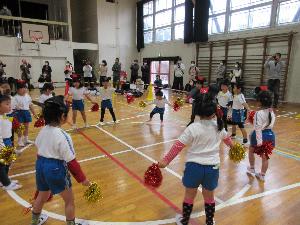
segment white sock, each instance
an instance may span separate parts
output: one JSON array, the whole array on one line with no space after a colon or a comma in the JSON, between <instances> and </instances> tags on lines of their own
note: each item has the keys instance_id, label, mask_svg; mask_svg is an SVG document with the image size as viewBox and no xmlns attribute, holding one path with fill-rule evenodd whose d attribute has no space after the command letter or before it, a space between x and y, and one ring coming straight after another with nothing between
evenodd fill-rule
<instances>
[{"instance_id":1,"label":"white sock","mask_svg":"<svg viewBox=\"0 0 300 225\"><path fill-rule=\"evenodd\" d=\"M24 136L24 142L26 143L28 140L28 136Z\"/></svg>"}]
</instances>

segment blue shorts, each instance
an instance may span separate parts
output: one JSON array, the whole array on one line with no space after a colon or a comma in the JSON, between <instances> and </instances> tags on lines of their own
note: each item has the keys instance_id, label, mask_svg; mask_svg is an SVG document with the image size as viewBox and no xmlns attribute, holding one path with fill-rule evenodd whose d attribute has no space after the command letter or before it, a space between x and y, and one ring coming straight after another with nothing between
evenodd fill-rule
<instances>
[{"instance_id":1,"label":"blue shorts","mask_svg":"<svg viewBox=\"0 0 300 225\"><path fill-rule=\"evenodd\" d=\"M72 184L71 185L70 175L67 168L66 162L61 160L56 159L52 159L39 156L36 162L36 180L37 190L40 191L49 191L49 190L54 194L58 194L62 192L67 189L71 188Z\"/></svg>"},{"instance_id":2,"label":"blue shorts","mask_svg":"<svg viewBox=\"0 0 300 225\"><path fill-rule=\"evenodd\" d=\"M101 103L101 109L104 109L109 108L107 109L113 108L111 99L105 99L107 100L102 100Z\"/></svg>"},{"instance_id":3,"label":"blue shorts","mask_svg":"<svg viewBox=\"0 0 300 225\"><path fill-rule=\"evenodd\" d=\"M159 113L160 114L164 114L165 110L165 108L163 108L155 107L152 111L151 113L154 114Z\"/></svg>"},{"instance_id":4,"label":"blue shorts","mask_svg":"<svg viewBox=\"0 0 300 225\"><path fill-rule=\"evenodd\" d=\"M29 110L17 110L15 113L17 120L21 123L28 123L32 122L32 118Z\"/></svg>"},{"instance_id":5,"label":"blue shorts","mask_svg":"<svg viewBox=\"0 0 300 225\"><path fill-rule=\"evenodd\" d=\"M10 138L3 138L3 142L5 146L13 147L12 139Z\"/></svg>"},{"instance_id":6,"label":"blue shorts","mask_svg":"<svg viewBox=\"0 0 300 225\"><path fill-rule=\"evenodd\" d=\"M207 190L212 191L218 186L219 172L219 167L214 165L202 165L197 163L191 162L187 162L185 168L184 175L182 179L183 185L187 188L198 188L201 184L203 188Z\"/></svg>"},{"instance_id":7,"label":"blue shorts","mask_svg":"<svg viewBox=\"0 0 300 225\"><path fill-rule=\"evenodd\" d=\"M84 111L84 101L82 100L73 100L72 103L72 110L76 110L81 112Z\"/></svg>"},{"instance_id":8,"label":"blue shorts","mask_svg":"<svg viewBox=\"0 0 300 225\"><path fill-rule=\"evenodd\" d=\"M245 110L243 109L233 109L232 112L232 122L237 124L240 123L244 123L246 118L245 117Z\"/></svg>"},{"instance_id":9,"label":"blue shorts","mask_svg":"<svg viewBox=\"0 0 300 225\"><path fill-rule=\"evenodd\" d=\"M269 141L272 142L273 147L275 147L275 136L274 132L270 129L264 129L266 130L262 130L262 138L263 142ZM255 129L251 134L250 137L250 146L252 147L257 146L256 133Z\"/></svg>"}]
</instances>

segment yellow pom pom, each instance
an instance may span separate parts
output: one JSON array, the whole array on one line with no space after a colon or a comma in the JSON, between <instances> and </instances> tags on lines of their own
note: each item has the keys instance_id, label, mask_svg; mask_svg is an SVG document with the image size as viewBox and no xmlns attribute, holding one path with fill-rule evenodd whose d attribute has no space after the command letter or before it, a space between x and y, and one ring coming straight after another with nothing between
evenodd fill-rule
<instances>
[{"instance_id":1,"label":"yellow pom pom","mask_svg":"<svg viewBox=\"0 0 300 225\"><path fill-rule=\"evenodd\" d=\"M184 104L184 100L182 98L178 97L176 100L176 102L181 108Z\"/></svg>"},{"instance_id":2,"label":"yellow pom pom","mask_svg":"<svg viewBox=\"0 0 300 225\"><path fill-rule=\"evenodd\" d=\"M229 150L229 156L230 160L231 160L236 163L238 163L242 161L244 158L245 160L246 154L246 150L244 146L239 143L235 143L233 147Z\"/></svg>"},{"instance_id":3,"label":"yellow pom pom","mask_svg":"<svg viewBox=\"0 0 300 225\"><path fill-rule=\"evenodd\" d=\"M2 148L0 152L0 163L4 164L5 165L9 165L16 160L16 157L15 148L13 147L6 146Z\"/></svg>"},{"instance_id":4,"label":"yellow pom pom","mask_svg":"<svg viewBox=\"0 0 300 225\"><path fill-rule=\"evenodd\" d=\"M146 106L146 103L144 101L140 101L142 102L139 102L139 106L143 108L147 107Z\"/></svg>"},{"instance_id":5,"label":"yellow pom pom","mask_svg":"<svg viewBox=\"0 0 300 225\"><path fill-rule=\"evenodd\" d=\"M84 197L88 202L93 203L99 202L102 197L103 199L101 189L99 185L95 182L91 182L91 184L88 188L84 193Z\"/></svg>"}]
</instances>

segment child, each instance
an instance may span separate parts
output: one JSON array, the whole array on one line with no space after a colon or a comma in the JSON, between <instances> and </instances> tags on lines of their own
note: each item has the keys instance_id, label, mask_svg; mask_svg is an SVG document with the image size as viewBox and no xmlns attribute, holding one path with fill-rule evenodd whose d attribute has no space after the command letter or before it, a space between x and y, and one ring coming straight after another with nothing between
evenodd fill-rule
<instances>
[{"instance_id":1,"label":"child","mask_svg":"<svg viewBox=\"0 0 300 225\"><path fill-rule=\"evenodd\" d=\"M248 141L247 137L247 133L244 127L245 117L245 107L248 112L251 110L246 102L244 95L242 93L242 84L238 83L236 83L233 89L234 93L232 109L232 119L231 117L232 123L232 137L235 138L236 134L236 126L237 124L242 133L243 137L243 144L246 144Z\"/></svg>"},{"instance_id":2,"label":"child","mask_svg":"<svg viewBox=\"0 0 300 225\"><path fill-rule=\"evenodd\" d=\"M144 81L143 81L141 76L138 76L137 80L136 78L136 89L138 92L142 92L143 94L144 90Z\"/></svg>"},{"instance_id":3,"label":"child","mask_svg":"<svg viewBox=\"0 0 300 225\"><path fill-rule=\"evenodd\" d=\"M155 78L154 85L157 87L162 87L162 80L161 80L159 75L156 75L156 80Z\"/></svg>"},{"instance_id":4,"label":"child","mask_svg":"<svg viewBox=\"0 0 300 225\"><path fill-rule=\"evenodd\" d=\"M40 90L42 89L46 81L45 75L43 74L41 74L38 80L38 86Z\"/></svg>"},{"instance_id":5,"label":"child","mask_svg":"<svg viewBox=\"0 0 300 225\"><path fill-rule=\"evenodd\" d=\"M100 121L98 125L104 125L104 117L106 108L108 108L111 115L115 124L118 123L118 122L115 115L112 104L112 96L115 91L115 88L112 88L110 85L108 77L103 80L103 87L100 88L99 93L100 96L102 100L101 103L101 116Z\"/></svg>"},{"instance_id":6,"label":"child","mask_svg":"<svg viewBox=\"0 0 300 225\"><path fill-rule=\"evenodd\" d=\"M36 185L39 192L37 197L33 205L31 225L40 225L46 222L48 216L45 214L41 214L42 209L50 194L58 194L63 198L65 205L66 225L75 225L75 212L74 199L69 170L77 182L89 187L90 183L86 178L79 164L76 160L74 149L71 137L64 131L60 128L67 120L68 108L65 104L63 96L56 96L45 101L45 106L43 110L43 114L46 126L42 128L37 137L35 144L38 150L36 164Z\"/></svg>"},{"instance_id":7,"label":"child","mask_svg":"<svg viewBox=\"0 0 300 225\"><path fill-rule=\"evenodd\" d=\"M233 144L227 133L223 128L223 123L221 118L214 119L217 112L217 105L212 97L207 94L203 94L196 99L195 112L197 116L200 116L200 120L188 126L167 154L157 165L161 168L165 168L177 155L187 145L191 145L187 151L187 157L183 179L182 180L185 187L185 197L183 203L183 214L175 216L177 225L187 225L193 208L193 203L196 196L198 187L202 185L202 194L204 199L204 203L206 216L206 225L213 225L214 223L215 202L214 197L214 191L218 185L220 158L219 154L221 141L223 140L226 145L232 146Z\"/></svg>"},{"instance_id":8,"label":"child","mask_svg":"<svg viewBox=\"0 0 300 225\"><path fill-rule=\"evenodd\" d=\"M264 181L266 172L268 168L268 160L267 158L263 153L262 158L262 164L260 173L255 173L255 167L254 146L260 146L266 141L271 141L274 148L275 146L275 135L272 130L275 122L275 115L271 107L272 105L272 97L270 92L266 91L262 91L258 96L258 101L260 102L262 109L256 112L254 119L254 129L250 136L249 159L250 166L247 170L247 173L251 175L255 175L259 180Z\"/></svg>"},{"instance_id":9,"label":"child","mask_svg":"<svg viewBox=\"0 0 300 225\"><path fill-rule=\"evenodd\" d=\"M31 98L27 92L26 83L22 81L18 81L17 84L17 94L14 96L12 104L12 108L14 109L14 114L19 122L25 126L25 129L23 135L25 137L22 137L22 133L20 131L18 134L18 145L19 147L23 147L27 144L32 144L33 142L28 139L29 127L29 123L32 122L32 118L30 112L30 110L35 117L36 117L35 111L32 103L32 99Z\"/></svg>"},{"instance_id":10,"label":"child","mask_svg":"<svg viewBox=\"0 0 300 225\"><path fill-rule=\"evenodd\" d=\"M42 94L41 95L39 98L39 103L44 104L45 101L52 97L53 97L52 91L53 93L54 88L52 83L45 83L42 88L41 91Z\"/></svg>"},{"instance_id":11,"label":"child","mask_svg":"<svg viewBox=\"0 0 300 225\"><path fill-rule=\"evenodd\" d=\"M11 137L12 137L12 123L7 115L11 110L11 100L9 95L2 95L0 92L0 152L2 147L6 146L8 147L12 147L13 145ZM10 180L8 176L9 169L9 165L5 165L1 163L0 164L0 187L3 187L4 190L16 190L21 188L22 186L18 184L18 181L14 180Z\"/></svg>"},{"instance_id":12,"label":"child","mask_svg":"<svg viewBox=\"0 0 300 225\"><path fill-rule=\"evenodd\" d=\"M150 120L149 118L148 122L152 121L153 116L158 113L160 114L161 126L163 123L163 118L165 110L165 104L167 104L172 107L173 107L169 101L165 98L163 98L163 92L159 90L155 93L156 99L149 104L155 104L155 108L151 111L150 116Z\"/></svg>"},{"instance_id":13,"label":"child","mask_svg":"<svg viewBox=\"0 0 300 225\"><path fill-rule=\"evenodd\" d=\"M73 83L74 87L71 87L69 90L68 95L71 96L72 96L72 113L73 111L72 118L72 123L73 121L72 127L73 129L77 129L76 125L77 111L78 111L81 113L86 129L88 126L84 109L84 97L85 97L94 104L97 103L90 98L89 94L86 89L81 82L79 78L75 78L77 79L73 79Z\"/></svg>"},{"instance_id":14,"label":"child","mask_svg":"<svg viewBox=\"0 0 300 225\"><path fill-rule=\"evenodd\" d=\"M228 131L227 126L227 113L228 107L232 102L232 95L228 89L228 82L224 81L221 84L221 92L220 90L217 96L218 103L220 106L223 113L223 118L222 118L224 125L225 130Z\"/></svg>"}]
</instances>

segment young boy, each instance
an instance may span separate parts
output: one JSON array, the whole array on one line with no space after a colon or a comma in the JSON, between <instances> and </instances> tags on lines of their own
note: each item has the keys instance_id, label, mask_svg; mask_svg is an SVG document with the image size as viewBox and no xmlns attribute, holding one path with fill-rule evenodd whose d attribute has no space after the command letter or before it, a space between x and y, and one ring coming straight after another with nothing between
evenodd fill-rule
<instances>
[{"instance_id":1,"label":"young boy","mask_svg":"<svg viewBox=\"0 0 300 225\"><path fill-rule=\"evenodd\" d=\"M221 109L223 113L223 118L222 118L224 125L225 130L228 131L227 126L227 115L228 107L232 102L232 95L228 88L229 83L227 81L223 81L221 84L221 92L220 90L217 96L218 103L221 108Z\"/></svg>"}]
</instances>

